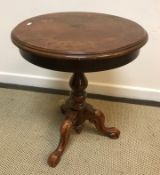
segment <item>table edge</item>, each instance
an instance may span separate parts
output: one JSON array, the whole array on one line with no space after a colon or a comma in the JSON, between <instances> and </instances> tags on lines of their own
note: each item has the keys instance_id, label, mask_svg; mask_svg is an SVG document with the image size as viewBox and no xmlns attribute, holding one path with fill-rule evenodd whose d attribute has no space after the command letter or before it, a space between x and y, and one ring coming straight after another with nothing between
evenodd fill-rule
<instances>
[{"instance_id":1,"label":"table edge","mask_svg":"<svg viewBox=\"0 0 160 175\"><path fill-rule=\"evenodd\" d=\"M45 57L48 57L52 59L57 58L64 60L69 59L79 59L77 60L84 59L101 59L108 58L117 57L128 54L128 53L141 48L141 47L145 45L148 40L148 35L146 31L144 30L145 31L145 35L144 38L137 42L133 44L128 47L125 47L120 49L114 50L110 52L105 52L93 54L91 53L92 54L87 53L81 54L63 53L58 53L48 52L48 50L43 50L35 48L30 47L25 45L23 45L23 43L18 40L17 39L14 35L12 31L11 35L11 39L12 41L18 48L37 55Z\"/></svg>"}]
</instances>

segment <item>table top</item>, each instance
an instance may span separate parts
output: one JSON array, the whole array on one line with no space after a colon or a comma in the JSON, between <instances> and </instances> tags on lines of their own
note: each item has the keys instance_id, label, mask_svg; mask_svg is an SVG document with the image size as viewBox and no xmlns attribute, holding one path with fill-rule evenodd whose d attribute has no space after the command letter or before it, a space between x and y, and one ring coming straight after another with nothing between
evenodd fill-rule
<instances>
[{"instance_id":1,"label":"table top","mask_svg":"<svg viewBox=\"0 0 160 175\"><path fill-rule=\"evenodd\" d=\"M146 43L148 37L146 31L138 24L130 20L116 16L98 13L76 12L66 12L62 13L53 13L34 17L23 22L18 25L12 32L12 41L22 50L28 53L32 53L37 56L38 55L46 59L53 59L79 61L85 61L99 59L97 60L116 58L128 55L128 54L138 50ZM127 63L129 62L128 57L126 59ZM131 62L133 59L131 57Z\"/></svg>"}]
</instances>

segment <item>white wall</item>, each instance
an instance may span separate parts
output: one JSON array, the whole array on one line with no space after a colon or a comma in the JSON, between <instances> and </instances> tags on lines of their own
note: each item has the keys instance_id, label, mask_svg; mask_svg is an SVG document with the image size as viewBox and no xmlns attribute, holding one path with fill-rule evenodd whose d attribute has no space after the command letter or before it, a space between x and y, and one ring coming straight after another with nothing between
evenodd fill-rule
<instances>
[{"instance_id":1,"label":"white wall","mask_svg":"<svg viewBox=\"0 0 160 175\"><path fill-rule=\"evenodd\" d=\"M10 42L10 32L18 23L30 17L52 12L67 11L87 11L107 13L116 15L134 20L140 24L148 31L150 39L147 45L142 49L139 57L133 62L123 67L113 70L95 73L91 73L87 74L90 83L88 89L89 92L109 95L152 100L160 101L160 28L160 0L137 0L133 1L123 0L116 1L112 0L49 0L13 0L15 1L7 0L0 0L0 67L0 82L28 85L43 87L66 89L68 86L67 81L70 76L70 74L43 69L29 63L22 58L18 52L17 48Z\"/></svg>"}]
</instances>

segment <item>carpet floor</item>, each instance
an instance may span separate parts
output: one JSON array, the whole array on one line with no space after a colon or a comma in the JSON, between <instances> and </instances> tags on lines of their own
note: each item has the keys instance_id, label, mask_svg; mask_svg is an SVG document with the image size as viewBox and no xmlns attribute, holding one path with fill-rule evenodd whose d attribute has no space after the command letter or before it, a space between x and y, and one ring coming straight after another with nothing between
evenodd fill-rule
<instances>
[{"instance_id":1,"label":"carpet floor","mask_svg":"<svg viewBox=\"0 0 160 175\"><path fill-rule=\"evenodd\" d=\"M48 155L56 148L59 140L59 127L64 118L59 109L60 104L65 100L67 96L35 92L0 88L0 175L160 175L160 108L154 107L113 102L101 100L89 99L87 100L96 107L102 110L106 116L106 124L109 126L115 126L121 130L121 137L117 140L112 140L107 137L99 135L94 126L87 122L84 129L80 135L73 132L66 150L59 164L56 168L50 168L47 164Z\"/></svg>"}]
</instances>

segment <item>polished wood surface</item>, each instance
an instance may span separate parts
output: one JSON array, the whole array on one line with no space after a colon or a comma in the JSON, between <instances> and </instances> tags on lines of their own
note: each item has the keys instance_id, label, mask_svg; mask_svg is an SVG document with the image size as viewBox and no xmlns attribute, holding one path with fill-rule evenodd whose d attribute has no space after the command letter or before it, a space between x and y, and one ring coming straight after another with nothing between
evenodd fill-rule
<instances>
[{"instance_id":1,"label":"polished wood surface","mask_svg":"<svg viewBox=\"0 0 160 175\"><path fill-rule=\"evenodd\" d=\"M80 12L68 12L64 13L54 13L40 16L29 19L19 24L12 32L12 40L21 50L22 56L32 63L45 68L68 72L89 72L100 71L110 69L124 65L130 62L137 57L139 48L143 46L146 42L148 37L146 31L141 26L134 22L120 17L105 14Z\"/></svg>"},{"instance_id":2,"label":"polished wood surface","mask_svg":"<svg viewBox=\"0 0 160 175\"><path fill-rule=\"evenodd\" d=\"M86 72L102 71L122 66L134 60L138 55L141 47L147 42L148 36L146 31L139 25L133 21L115 16L103 14L93 13L68 12L66 13L54 13L40 16L29 19L19 24L12 32L11 37L13 42L20 50L21 55L27 60L32 63L39 66L53 70L68 72L73 72L70 82L71 91L70 96L66 102L61 107L62 113L66 116L60 130L60 142L56 149L48 158L48 163L51 167L55 167L59 162L68 142L71 129L74 129L78 134L82 131L85 121L87 120L94 124L99 132L113 139L117 139L120 135L120 131L114 127L107 127L104 125L105 121L105 116L100 110L96 109L86 102L86 90L88 83L87 79L84 74Z\"/></svg>"},{"instance_id":3,"label":"polished wood surface","mask_svg":"<svg viewBox=\"0 0 160 175\"><path fill-rule=\"evenodd\" d=\"M60 54L67 55L73 54L77 55L96 54L104 54L111 55L116 52L125 50L136 46L137 48L139 44L143 43L146 38L146 33L144 29L136 23L126 19L110 15L93 13L54 13L52 14L44 15L36 17L29 19L17 26L13 33L13 38L18 45L22 46L45 52L52 54Z\"/></svg>"}]
</instances>

